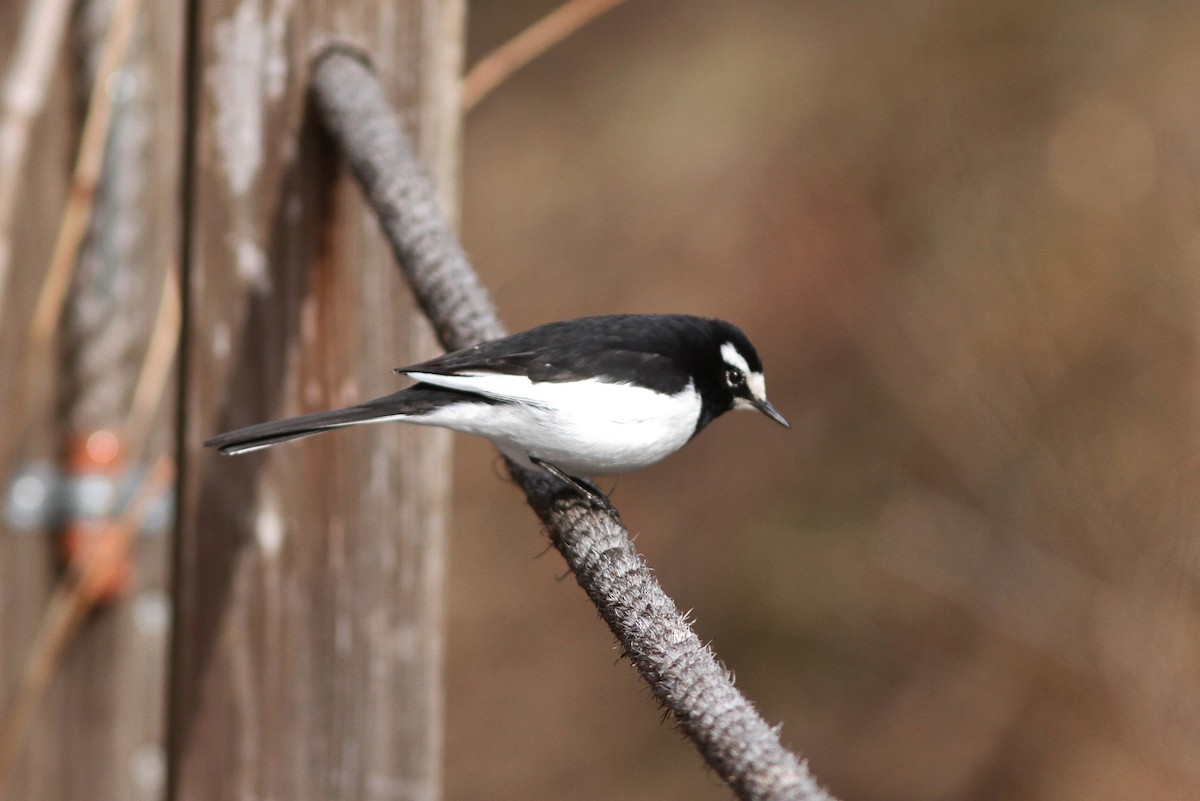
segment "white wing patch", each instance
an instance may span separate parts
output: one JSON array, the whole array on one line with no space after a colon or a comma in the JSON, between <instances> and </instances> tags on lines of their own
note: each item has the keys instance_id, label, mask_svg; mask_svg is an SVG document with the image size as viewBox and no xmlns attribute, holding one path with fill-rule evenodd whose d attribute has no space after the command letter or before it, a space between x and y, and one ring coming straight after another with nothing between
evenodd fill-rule
<instances>
[{"instance_id":1,"label":"white wing patch","mask_svg":"<svg viewBox=\"0 0 1200 801\"><path fill-rule=\"evenodd\" d=\"M497 400L519 402L546 407L549 392L539 391L539 387L555 386L544 382L536 384L525 376L480 371L459 373L449 375L419 372L406 372L405 374L417 381L444 388L457 390L474 394ZM560 388L568 384L559 384Z\"/></svg>"}]
</instances>

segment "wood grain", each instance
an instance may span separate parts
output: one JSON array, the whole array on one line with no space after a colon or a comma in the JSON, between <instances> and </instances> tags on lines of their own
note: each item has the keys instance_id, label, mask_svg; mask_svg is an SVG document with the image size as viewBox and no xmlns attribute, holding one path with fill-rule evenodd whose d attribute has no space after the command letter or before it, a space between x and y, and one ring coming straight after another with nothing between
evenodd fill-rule
<instances>
[{"instance_id":1,"label":"wood grain","mask_svg":"<svg viewBox=\"0 0 1200 801\"><path fill-rule=\"evenodd\" d=\"M113 262L90 271L110 292L100 328L75 340L93 343L119 329L129 344L109 366L122 377L106 381L110 391L97 392L96 375L79 371L78 350L65 348L61 372L51 363L39 364L28 417L5 419L3 435L14 458L0 469L5 478L31 465L51 466L72 427L111 426L123 422L142 350L139 333L151 322L165 266L178 255L180 227L178 209L183 80L183 8L170 0L144 0L134 30L118 124L134 136L109 149L109 169L125 170L124 178L138 183L133 203L113 212L115 219L96 220L93 237L117 236L124 245ZM7 798L102 799L154 799L162 797L165 690L170 611L166 587L169 575L169 536L162 531L138 538L132 554L134 580L127 595L93 614L66 652L24 735ZM82 45L73 33L60 53L45 113L36 123L17 208L10 290L0 329L0 364L18 364L62 209L69 170L75 157L81 113L77 98L86 93L86 78L71 57ZM0 539L0 707L10 711L52 588L61 576L54 531L6 527ZM0 64L7 64L26 2L0 4ZM168 429L174 416L169 398L149 437L156 454L175 439ZM0 398L12 398L14 370L0 371ZM106 195L112 185L101 183L97 195Z\"/></svg>"},{"instance_id":2,"label":"wood grain","mask_svg":"<svg viewBox=\"0 0 1200 801\"><path fill-rule=\"evenodd\" d=\"M186 364L180 545L177 561L177 623L171 693L172 789L174 798L435 799L440 795L442 605L441 601L449 446L445 433L387 425L318 437L244 457L220 457L199 444L214 433L248 423L356 402L399 387L391 368L437 353L428 327L414 307L375 222L315 118L307 88L309 58L331 40L347 40L373 55L450 209L458 135L457 93L462 2L222 2L201 3L194 107L195 148L188 213Z\"/></svg>"}]
</instances>

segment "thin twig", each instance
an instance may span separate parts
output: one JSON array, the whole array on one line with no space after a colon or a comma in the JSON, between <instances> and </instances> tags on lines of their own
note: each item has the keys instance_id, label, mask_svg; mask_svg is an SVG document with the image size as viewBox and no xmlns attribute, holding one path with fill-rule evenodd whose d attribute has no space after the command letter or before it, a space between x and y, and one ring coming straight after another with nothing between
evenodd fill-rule
<instances>
[{"instance_id":1,"label":"thin twig","mask_svg":"<svg viewBox=\"0 0 1200 801\"><path fill-rule=\"evenodd\" d=\"M141 0L118 0L113 9L99 64L90 94L87 113L68 196L54 250L31 321L29 336L15 382L13 397L5 413L10 420L23 421L32 398L37 369L48 360L49 349L60 318L90 214L109 132L114 100L110 89L114 76L124 62ZM13 437L0 461L0 475L7 468L19 447L19 437Z\"/></svg>"},{"instance_id":2,"label":"thin twig","mask_svg":"<svg viewBox=\"0 0 1200 801\"><path fill-rule=\"evenodd\" d=\"M43 108L55 61L59 52L72 0L32 0L27 8L8 74L0 91L0 319L4 315L9 268L12 252L12 223L31 131L35 120Z\"/></svg>"},{"instance_id":3,"label":"thin twig","mask_svg":"<svg viewBox=\"0 0 1200 801\"><path fill-rule=\"evenodd\" d=\"M660 703L665 706L712 767L743 800L833 801L816 783L804 764L781 744L777 734L739 692L710 649L704 647L634 548L615 510L591 502L553 478L509 464L513 475L577 578ZM504 332L493 306L455 237L379 83L362 58L337 47L321 55L314 68L313 85L318 107L378 216L418 300L448 349L469 345Z\"/></svg>"},{"instance_id":4,"label":"thin twig","mask_svg":"<svg viewBox=\"0 0 1200 801\"><path fill-rule=\"evenodd\" d=\"M31 325L31 341L42 348L54 333L89 219L110 129L114 103L114 97L111 89L114 76L124 63L141 0L118 0L113 10L99 64L90 94L87 113L68 197L55 247Z\"/></svg>"},{"instance_id":5,"label":"thin twig","mask_svg":"<svg viewBox=\"0 0 1200 801\"><path fill-rule=\"evenodd\" d=\"M45 612L27 661L21 684L14 693L14 701L6 716L0 735L0 800L3 795L30 720L68 644L116 571L120 570L135 536L152 504L169 488L174 475L173 459L168 455L163 455L142 482L125 512L104 531L94 535L92 547L82 547L76 550L63 578L58 584Z\"/></svg>"},{"instance_id":6,"label":"thin twig","mask_svg":"<svg viewBox=\"0 0 1200 801\"><path fill-rule=\"evenodd\" d=\"M480 60L469 70L462 83L461 100L463 112L470 111L489 93L513 74L554 46L596 18L620 4L623 0L569 0L556 9Z\"/></svg>"},{"instance_id":7,"label":"thin twig","mask_svg":"<svg viewBox=\"0 0 1200 801\"><path fill-rule=\"evenodd\" d=\"M181 325L181 303L178 276L174 263L166 266L158 312L146 351L139 372L126 420L121 432L127 460L134 463L142 458L148 441L151 427L163 400L178 350Z\"/></svg>"}]
</instances>

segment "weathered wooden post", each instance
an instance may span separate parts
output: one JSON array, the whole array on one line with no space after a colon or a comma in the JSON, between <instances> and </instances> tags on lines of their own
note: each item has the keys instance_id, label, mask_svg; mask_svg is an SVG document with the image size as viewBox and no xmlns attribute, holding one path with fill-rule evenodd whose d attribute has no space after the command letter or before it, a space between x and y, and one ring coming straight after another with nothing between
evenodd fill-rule
<instances>
[{"instance_id":1,"label":"weathered wooden post","mask_svg":"<svg viewBox=\"0 0 1200 801\"><path fill-rule=\"evenodd\" d=\"M439 795L441 720L441 586L449 440L443 433L396 426L352 430L238 458L222 457L200 446L205 437L238 425L350 403L399 386L390 369L437 352L428 325L414 306L375 221L314 114L308 90L310 58L331 41L346 40L371 55L451 208L459 119L457 92L463 17L462 1L365 0L356 4L214 0L200 3L196 20L190 182L185 211L187 246L180 516L171 710L171 797L179 799L266 797L285 799L436 799Z\"/></svg>"},{"instance_id":2,"label":"weathered wooden post","mask_svg":"<svg viewBox=\"0 0 1200 801\"><path fill-rule=\"evenodd\" d=\"M129 558L133 578L93 613L54 663L43 697L24 684L34 645L45 632L50 593L61 578L57 524L129 479L146 452L129 454L122 468L83 493L81 484L69 482L56 458L70 442L101 441L122 431L167 265L177 258L179 243L178 201L183 78L183 8L168 0L144 0L139 7L125 59L109 91L114 94L113 121L101 181L94 195L92 223L58 333L58 367L48 359L34 364L32 385L17 388L31 319L62 213L63 195L78 143L83 97L87 96L114 2L72 4L63 44L45 55L58 65L46 108L35 121L20 172L11 234L14 247L5 308L0 311L0 362L6 366L0 392L6 402L23 392L23 410L8 409L1 437L8 463L1 464L4 515L0 532L0 707L6 728L23 705L29 710L13 741L0 793L4 798L109 799L157 800L164 791L164 699L170 614L165 585L169 572L169 527L160 526L136 540ZM0 5L0 65L10 66L29 2ZM171 445L169 408L138 438L157 454ZM7 86L6 92L29 91L32 87Z\"/></svg>"}]
</instances>

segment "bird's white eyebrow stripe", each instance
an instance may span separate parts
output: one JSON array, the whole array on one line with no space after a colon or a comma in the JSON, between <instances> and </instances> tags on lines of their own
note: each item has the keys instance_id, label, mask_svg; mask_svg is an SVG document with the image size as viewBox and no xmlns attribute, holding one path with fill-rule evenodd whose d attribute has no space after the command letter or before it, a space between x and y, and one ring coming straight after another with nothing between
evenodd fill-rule
<instances>
[{"instance_id":1,"label":"bird's white eyebrow stripe","mask_svg":"<svg viewBox=\"0 0 1200 801\"><path fill-rule=\"evenodd\" d=\"M731 342L726 342L721 347L720 352L724 361L731 367L741 370L746 378L747 385L754 397L762 400L766 399L765 379L762 373L750 370L748 363L742 355Z\"/></svg>"},{"instance_id":2,"label":"bird's white eyebrow stripe","mask_svg":"<svg viewBox=\"0 0 1200 801\"><path fill-rule=\"evenodd\" d=\"M721 346L720 351L723 359L729 366L737 368L747 375L752 373L746 360L731 342L726 342Z\"/></svg>"}]
</instances>

